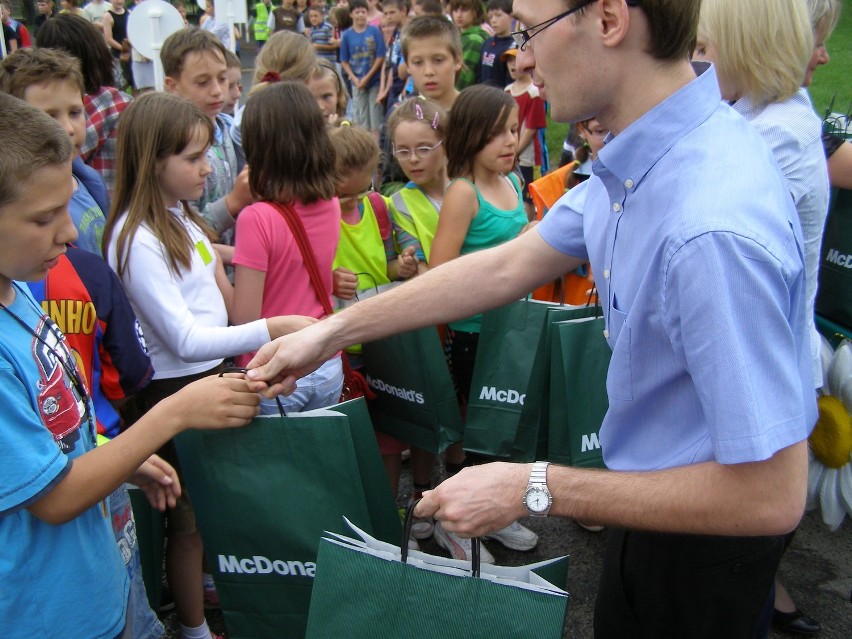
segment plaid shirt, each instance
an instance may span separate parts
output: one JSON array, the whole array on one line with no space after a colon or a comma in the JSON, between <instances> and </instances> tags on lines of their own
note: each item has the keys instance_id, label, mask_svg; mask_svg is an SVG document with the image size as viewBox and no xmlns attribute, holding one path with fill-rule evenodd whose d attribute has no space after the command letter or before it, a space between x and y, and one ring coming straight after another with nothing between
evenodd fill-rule
<instances>
[{"instance_id":1,"label":"plaid shirt","mask_svg":"<svg viewBox=\"0 0 852 639\"><path fill-rule=\"evenodd\" d=\"M462 60L464 64L458 76L455 87L460 91L469 86L473 85L479 81L479 66L483 44L489 37L487 32L480 25L475 25L465 29L461 34L462 52Z\"/></svg>"},{"instance_id":2,"label":"plaid shirt","mask_svg":"<svg viewBox=\"0 0 852 639\"><path fill-rule=\"evenodd\" d=\"M87 94L83 97L86 114L86 137L80 153L86 164L100 173L111 196L114 188L117 126L120 115L132 100L130 96L112 87L104 86L94 95Z\"/></svg>"}]
</instances>

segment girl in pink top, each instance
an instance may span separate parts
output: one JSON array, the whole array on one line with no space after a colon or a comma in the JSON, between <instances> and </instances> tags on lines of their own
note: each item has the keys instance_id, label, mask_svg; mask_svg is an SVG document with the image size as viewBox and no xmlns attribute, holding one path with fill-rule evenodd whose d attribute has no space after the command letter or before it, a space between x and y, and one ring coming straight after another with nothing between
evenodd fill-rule
<instances>
[{"instance_id":1,"label":"girl in pink top","mask_svg":"<svg viewBox=\"0 0 852 639\"><path fill-rule=\"evenodd\" d=\"M259 201L241 211L236 223L234 321L241 323L279 315L282 309L319 319L324 316L323 306L312 284L297 243L285 219L276 204L292 206L303 224L329 296L332 290L332 266L340 233L340 208L336 193L335 153L324 120L311 93L304 84L286 82L271 85L250 98L246 106L242 122L243 146L250 171L250 186ZM288 412L320 408L336 403L341 393L343 376L340 358L335 356L314 372L299 380L297 392L281 399ZM264 413L278 414L275 401L264 400ZM240 365L249 361L250 354L238 359Z\"/></svg>"}]
</instances>

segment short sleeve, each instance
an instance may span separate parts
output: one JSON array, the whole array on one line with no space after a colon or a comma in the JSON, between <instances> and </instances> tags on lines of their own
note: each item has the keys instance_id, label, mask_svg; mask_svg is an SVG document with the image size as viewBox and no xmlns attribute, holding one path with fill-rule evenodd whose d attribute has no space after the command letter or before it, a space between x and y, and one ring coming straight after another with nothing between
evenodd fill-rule
<instances>
[{"instance_id":1,"label":"short sleeve","mask_svg":"<svg viewBox=\"0 0 852 639\"><path fill-rule=\"evenodd\" d=\"M236 224L236 241L233 261L235 265L243 266L264 272L268 272L272 243L271 231L268 221L268 213L255 204L244 209L238 217Z\"/></svg>"},{"instance_id":2,"label":"short sleeve","mask_svg":"<svg viewBox=\"0 0 852 639\"><path fill-rule=\"evenodd\" d=\"M535 227L542 238L555 249L565 254L581 258L588 261L588 256L584 237L583 224L583 212L585 205L588 180L572 189L562 196L548 212L540 224Z\"/></svg>"}]
</instances>

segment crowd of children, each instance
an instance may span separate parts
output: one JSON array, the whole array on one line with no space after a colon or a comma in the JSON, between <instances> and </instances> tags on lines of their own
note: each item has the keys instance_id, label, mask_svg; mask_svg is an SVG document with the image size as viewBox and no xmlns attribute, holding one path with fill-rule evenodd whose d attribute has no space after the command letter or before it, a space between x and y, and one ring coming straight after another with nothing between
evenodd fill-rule
<instances>
[{"instance_id":1,"label":"crowd of children","mask_svg":"<svg viewBox=\"0 0 852 639\"><path fill-rule=\"evenodd\" d=\"M1 1L8 53L0 64L0 333L0 393L9 408L0 425L0 545L11 551L0 575L23 585L0 603L0 623L10 637L49 636L72 620L83 636L146 639L164 633L144 594L135 539L126 536L130 512L124 482L132 477L156 508L169 509L166 571L184 639L208 639L204 596L215 597L188 493L180 489L180 464L171 441L182 429L242 426L259 412L278 413L278 403L257 399L240 376L216 377L228 357L243 365L263 343L314 322L366 292L409 279L450 260L509 241L520 234L565 191L586 179L607 133L594 118L578 123L576 160L536 188L545 160L546 104L529 74L518 68L511 0L366 0L257 2L250 10L257 51L252 87L242 106L241 59L227 49L232 34L208 0L202 28L187 27L169 36L161 48L166 91L125 94L132 73L124 0L94 2L89 11L41 12L35 50L22 43L27 27L12 24L6 1ZM445 346L463 412L469 393L482 316L450 323ZM295 394L280 398L288 412L336 404L344 383L340 353L301 380ZM410 448L415 498L431 487L435 455L377 433L389 481L397 492L402 452ZM414 522L413 538L434 538L457 559L471 558L470 543L427 518ZM527 551L537 544L536 534L515 522L490 536L510 548ZM444 453L448 475L467 463L461 442ZM77 586L59 595L50 585L59 578ZM319 286L309 275L311 261L322 274ZM342 355L359 367L359 348ZM482 562L494 561L483 545Z\"/></svg>"}]
</instances>

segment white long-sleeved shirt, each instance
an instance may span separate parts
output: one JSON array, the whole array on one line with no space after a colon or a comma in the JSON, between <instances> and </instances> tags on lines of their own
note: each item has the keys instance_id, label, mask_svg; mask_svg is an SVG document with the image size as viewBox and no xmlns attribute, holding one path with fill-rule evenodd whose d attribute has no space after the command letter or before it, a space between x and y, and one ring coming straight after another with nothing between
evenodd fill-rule
<instances>
[{"instance_id":1,"label":"white long-sleeved shirt","mask_svg":"<svg viewBox=\"0 0 852 639\"><path fill-rule=\"evenodd\" d=\"M142 327L155 371L154 379L171 378L201 373L217 365L226 357L256 350L270 339L266 321L262 319L242 325L228 326L227 310L215 279L216 255L206 235L177 208L169 208L170 213L176 216L187 230L194 246L191 267L177 275L170 270L163 245L147 226L139 226L130 245L127 266L121 281ZM114 270L118 271L116 255L117 240L126 217L124 213L115 229L107 250L107 259Z\"/></svg>"}]
</instances>

